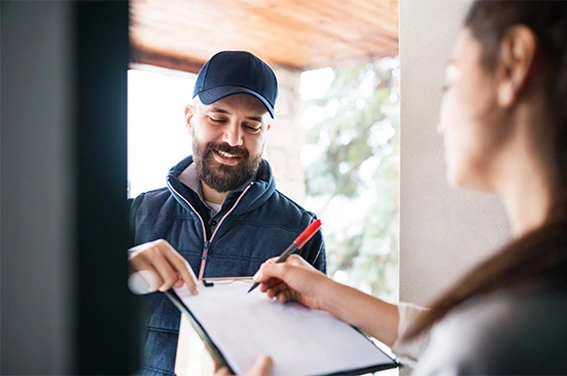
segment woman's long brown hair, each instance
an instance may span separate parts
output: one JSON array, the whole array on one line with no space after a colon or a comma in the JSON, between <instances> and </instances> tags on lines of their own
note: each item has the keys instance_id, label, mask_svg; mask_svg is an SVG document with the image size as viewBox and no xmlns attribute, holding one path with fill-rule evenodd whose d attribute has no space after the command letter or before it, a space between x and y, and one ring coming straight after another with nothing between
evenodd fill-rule
<instances>
[{"instance_id":1,"label":"woman's long brown hair","mask_svg":"<svg viewBox=\"0 0 567 376\"><path fill-rule=\"evenodd\" d=\"M494 255L475 267L433 303L430 310L419 317L407 333L405 338L413 338L429 328L457 306L472 297L530 282L547 282L567 288L567 2L557 1L537 1L477 0L472 4L465 21L464 26L469 29L482 46L481 63L486 70L493 70L497 62L500 44L507 30L514 25L524 25L530 28L537 37L538 79L542 80L546 92L550 110L558 121L552 124L533 124L545 132L550 132L556 143L550 147L556 158L556 166L552 168L554 176L554 187L553 204L544 225L511 242Z\"/></svg>"}]
</instances>

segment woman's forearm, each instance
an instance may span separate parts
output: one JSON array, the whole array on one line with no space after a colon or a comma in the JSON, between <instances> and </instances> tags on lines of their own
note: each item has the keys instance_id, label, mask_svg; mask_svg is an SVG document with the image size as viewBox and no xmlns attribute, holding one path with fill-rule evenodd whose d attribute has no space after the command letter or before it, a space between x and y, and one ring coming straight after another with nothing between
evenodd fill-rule
<instances>
[{"instance_id":1,"label":"woman's forearm","mask_svg":"<svg viewBox=\"0 0 567 376\"><path fill-rule=\"evenodd\" d=\"M326 290L326 295L322 301L324 302L322 308L333 315L346 322L356 327L390 347L394 344L398 336L398 330L399 314L397 305L388 303L351 287L333 281L333 287Z\"/></svg>"}]
</instances>

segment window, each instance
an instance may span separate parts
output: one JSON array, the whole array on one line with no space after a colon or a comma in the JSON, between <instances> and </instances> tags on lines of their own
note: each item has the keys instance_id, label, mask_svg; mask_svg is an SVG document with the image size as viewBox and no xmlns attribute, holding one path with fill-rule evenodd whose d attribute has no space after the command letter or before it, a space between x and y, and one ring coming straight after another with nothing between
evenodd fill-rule
<instances>
[{"instance_id":1,"label":"window","mask_svg":"<svg viewBox=\"0 0 567 376\"><path fill-rule=\"evenodd\" d=\"M184 117L184 109L186 105L190 104L196 75L173 72L167 70L148 67L143 70L139 69L133 69L128 71L128 197L135 197L142 192L165 186L165 179L169 170L177 163L191 153L191 142L185 126Z\"/></svg>"},{"instance_id":2,"label":"window","mask_svg":"<svg viewBox=\"0 0 567 376\"><path fill-rule=\"evenodd\" d=\"M399 153L399 60L395 58L385 58L371 63L354 65L335 69L329 68L302 73L301 92L305 108L301 120L306 133L306 143L303 150L303 163L306 171L307 191L305 206L317 213L322 220L329 261L329 274L332 278L366 292L393 302L398 301L398 211Z\"/></svg>"}]
</instances>

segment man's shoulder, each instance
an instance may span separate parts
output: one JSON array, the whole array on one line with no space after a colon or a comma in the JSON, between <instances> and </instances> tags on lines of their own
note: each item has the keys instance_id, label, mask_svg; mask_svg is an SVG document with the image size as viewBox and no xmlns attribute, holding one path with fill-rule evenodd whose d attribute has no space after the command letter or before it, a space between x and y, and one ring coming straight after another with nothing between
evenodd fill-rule
<instances>
[{"instance_id":1,"label":"man's shoulder","mask_svg":"<svg viewBox=\"0 0 567 376\"><path fill-rule=\"evenodd\" d=\"M284 207L289 210L295 211L299 214L304 215L306 214L315 218L315 214L304 207L291 198L286 195L277 189L276 189L274 193L270 198L269 202L270 200L275 205Z\"/></svg>"},{"instance_id":2,"label":"man's shoulder","mask_svg":"<svg viewBox=\"0 0 567 376\"><path fill-rule=\"evenodd\" d=\"M171 196L171 192L165 187L160 188L144 192L141 193L133 199L132 208L149 207L158 206L162 206Z\"/></svg>"},{"instance_id":3,"label":"man's shoulder","mask_svg":"<svg viewBox=\"0 0 567 376\"><path fill-rule=\"evenodd\" d=\"M143 192L137 195L133 200L138 201L142 200L143 201L150 200L166 196L168 196L171 194L169 190L165 187L161 187L163 188L159 188Z\"/></svg>"}]
</instances>

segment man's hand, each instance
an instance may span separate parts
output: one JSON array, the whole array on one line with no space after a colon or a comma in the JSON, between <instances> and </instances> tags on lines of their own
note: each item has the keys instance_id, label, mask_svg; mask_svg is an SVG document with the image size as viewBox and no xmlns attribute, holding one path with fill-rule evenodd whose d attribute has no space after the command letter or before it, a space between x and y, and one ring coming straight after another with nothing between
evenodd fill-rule
<instances>
[{"instance_id":1,"label":"man's hand","mask_svg":"<svg viewBox=\"0 0 567 376\"><path fill-rule=\"evenodd\" d=\"M163 292L168 290L173 286L180 287L185 283L192 294L198 294L196 278L187 261L165 240L160 239L151 242L145 243L129 249L129 264L132 272L149 271L155 274L157 281L158 290ZM149 280L147 285L151 285Z\"/></svg>"}]
</instances>

